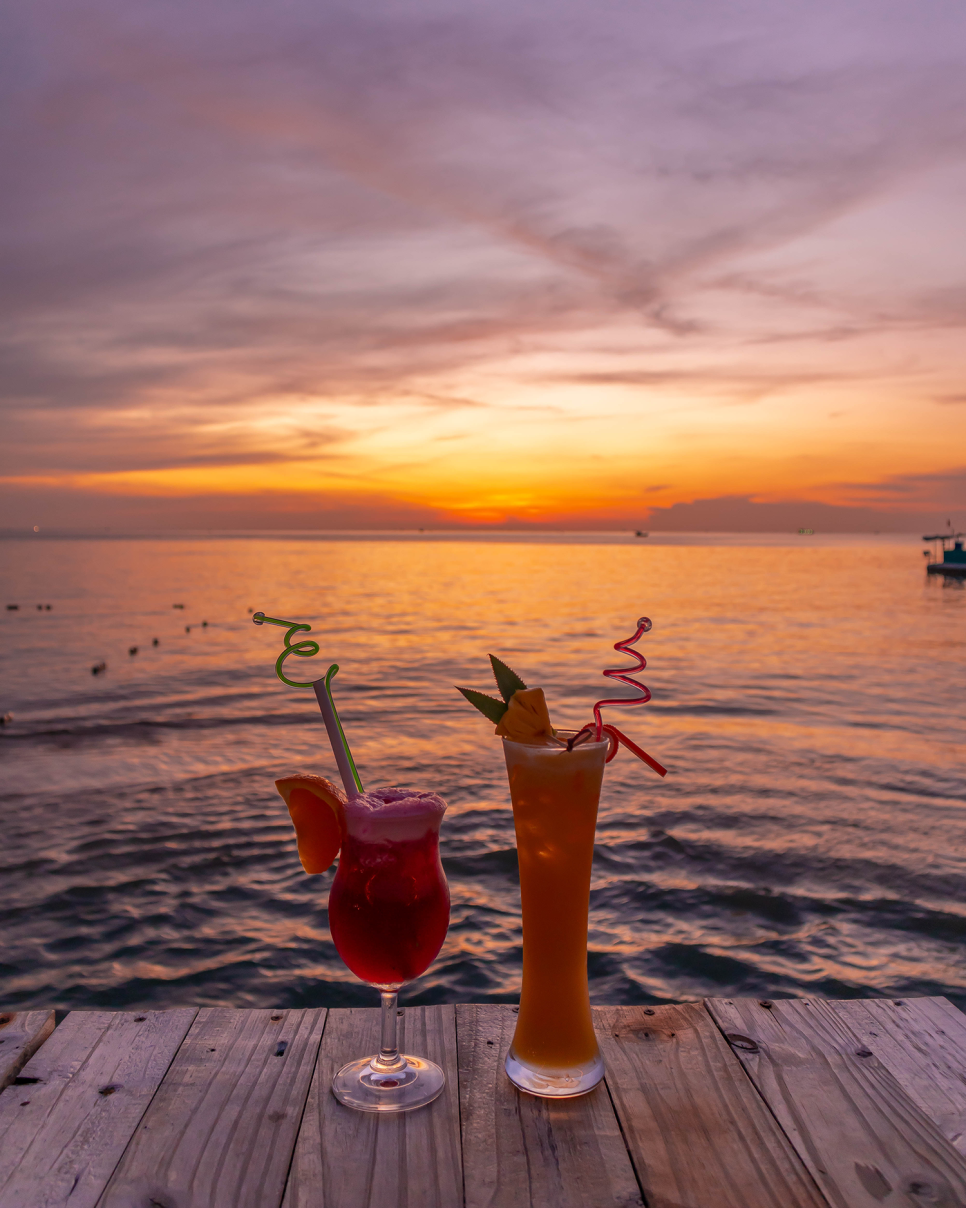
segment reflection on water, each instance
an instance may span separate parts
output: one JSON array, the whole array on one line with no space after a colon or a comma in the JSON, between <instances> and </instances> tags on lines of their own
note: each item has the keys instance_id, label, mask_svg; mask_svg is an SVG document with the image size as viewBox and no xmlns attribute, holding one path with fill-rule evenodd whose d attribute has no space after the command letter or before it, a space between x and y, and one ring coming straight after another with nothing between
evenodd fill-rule
<instances>
[{"instance_id":1,"label":"reflection on water","mask_svg":"<svg viewBox=\"0 0 966 1208\"><path fill-rule=\"evenodd\" d=\"M340 662L335 691L364 782L434 788L450 802L441 844L453 898L452 927L438 963L407 992L409 1001L506 1001L518 995L521 956L516 861L503 760L490 726L454 692L454 682L488 690L485 655L492 650L546 691L555 723L579 727L611 686L598 675L642 612L655 621L642 643L653 703L613 718L671 770L664 782L624 753L607 768L592 889L590 972L596 1002L675 1000L707 994L949 994L966 1004L962 693L966 675L966 602L961 583L926 578L914 542L894 539L725 541L524 540L510 541L131 540L2 542L5 597L22 608L4 613L1 712L16 715L0 732L4 802L1 1005L276 1005L372 1003L372 993L349 976L329 940L325 906L331 875L305 878L273 778L296 767L336 775L314 699L273 679L281 632L252 626L247 609L311 621L325 660Z\"/></svg>"}]
</instances>

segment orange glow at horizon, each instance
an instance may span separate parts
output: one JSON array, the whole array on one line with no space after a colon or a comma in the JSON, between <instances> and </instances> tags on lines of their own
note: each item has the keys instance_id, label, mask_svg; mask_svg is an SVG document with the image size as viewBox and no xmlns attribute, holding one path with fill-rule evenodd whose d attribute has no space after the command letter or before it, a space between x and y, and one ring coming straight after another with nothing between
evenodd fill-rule
<instances>
[{"instance_id":1,"label":"orange glow at horizon","mask_svg":"<svg viewBox=\"0 0 966 1208\"><path fill-rule=\"evenodd\" d=\"M910 430L908 409L899 398L890 407L869 392L804 388L776 391L773 397L732 398L723 405L716 392L689 393L621 386L588 387L565 380L571 362L553 387L523 381L512 391L501 381L463 383L449 390L456 398L473 391L474 406L437 409L429 392L423 400L411 391L359 409L353 400L272 399L248 404L231 425L232 464L218 464L217 455L204 464L7 476L8 486L65 489L92 495L178 499L202 495L253 500L282 496L327 501L373 497L432 510L457 524L552 523L556 517L646 517L649 509L702 499L746 495L764 503L793 498L838 505L872 502L888 508L893 500L877 491L884 482L943 469L934 438ZM301 456L292 448L291 431L326 425L337 434L321 456ZM189 453L225 436L199 424L187 428L181 450ZM146 417L129 416L132 437ZM258 448L258 460L245 460L250 448ZM950 421L966 419L960 408Z\"/></svg>"}]
</instances>

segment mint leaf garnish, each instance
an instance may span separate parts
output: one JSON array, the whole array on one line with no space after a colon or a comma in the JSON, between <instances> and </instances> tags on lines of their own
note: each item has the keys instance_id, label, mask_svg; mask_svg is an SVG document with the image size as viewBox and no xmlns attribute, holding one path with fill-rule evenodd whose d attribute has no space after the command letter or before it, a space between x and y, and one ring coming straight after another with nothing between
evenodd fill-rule
<instances>
[{"instance_id":1,"label":"mint leaf garnish","mask_svg":"<svg viewBox=\"0 0 966 1208\"><path fill-rule=\"evenodd\" d=\"M471 689L457 687L458 691L475 707L485 716L495 724L499 724L508 707L503 701Z\"/></svg>"},{"instance_id":2,"label":"mint leaf garnish","mask_svg":"<svg viewBox=\"0 0 966 1208\"><path fill-rule=\"evenodd\" d=\"M499 659L490 653L489 657L496 683L503 699L508 705L513 695L517 690L526 689L527 685L522 680L513 670Z\"/></svg>"}]
</instances>

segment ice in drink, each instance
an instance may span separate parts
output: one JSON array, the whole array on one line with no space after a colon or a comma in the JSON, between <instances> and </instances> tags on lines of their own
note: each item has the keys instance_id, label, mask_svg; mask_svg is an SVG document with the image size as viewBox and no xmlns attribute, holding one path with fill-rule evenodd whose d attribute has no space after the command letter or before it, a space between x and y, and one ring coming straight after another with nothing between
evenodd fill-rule
<instances>
[{"instance_id":1,"label":"ice in drink","mask_svg":"<svg viewBox=\"0 0 966 1208\"><path fill-rule=\"evenodd\" d=\"M345 829L339 865L329 896L329 926L335 946L346 965L358 978L380 988L395 988L421 975L437 956L448 929L450 897L439 855L439 829L446 806L442 799L433 793L392 788L374 790L348 800L344 805Z\"/></svg>"},{"instance_id":2,"label":"ice in drink","mask_svg":"<svg viewBox=\"0 0 966 1208\"><path fill-rule=\"evenodd\" d=\"M605 763L623 746L663 777L667 770L613 725L602 722L601 707L647 703L651 692L626 672L643 668L647 660L631 647L652 627L649 618L641 617L633 635L613 646L636 660L637 668L604 670L603 674L639 690L639 698L602 699L593 705L594 721L574 731L554 728L542 688L531 688L505 663L491 654L489 660L501 699L462 686L456 689L495 726L503 740L516 832L521 888L523 943L523 977L517 1027L504 1065L509 1077L518 1088L540 1096L565 1097L587 1093L599 1083L605 1071L595 1036L589 1000L587 957L589 895L596 820Z\"/></svg>"},{"instance_id":3,"label":"ice in drink","mask_svg":"<svg viewBox=\"0 0 966 1208\"><path fill-rule=\"evenodd\" d=\"M593 1028L588 989L587 944L589 898L596 820L608 742L589 742L569 750L565 745L530 745L503 739L516 834L521 886L523 938L523 978L518 1020L507 1063L508 1074L519 1087L544 1095L565 1096L585 1093L601 1079L604 1070Z\"/></svg>"}]
</instances>

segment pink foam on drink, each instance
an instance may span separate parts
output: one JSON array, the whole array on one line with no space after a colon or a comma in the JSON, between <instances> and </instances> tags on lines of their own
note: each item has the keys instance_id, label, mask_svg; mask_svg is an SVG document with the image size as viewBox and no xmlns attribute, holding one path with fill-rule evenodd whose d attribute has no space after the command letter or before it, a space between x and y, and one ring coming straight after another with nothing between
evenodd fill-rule
<instances>
[{"instance_id":1,"label":"pink foam on drink","mask_svg":"<svg viewBox=\"0 0 966 1208\"><path fill-rule=\"evenodd\" d=\"M395 787L371 790L347 801L344 806L346 825L349 834L360 841L371 843L400 841L417 839L430 832L437 833L447 806L441 797L431 792Z\"/></svg>"}]
</instances>

